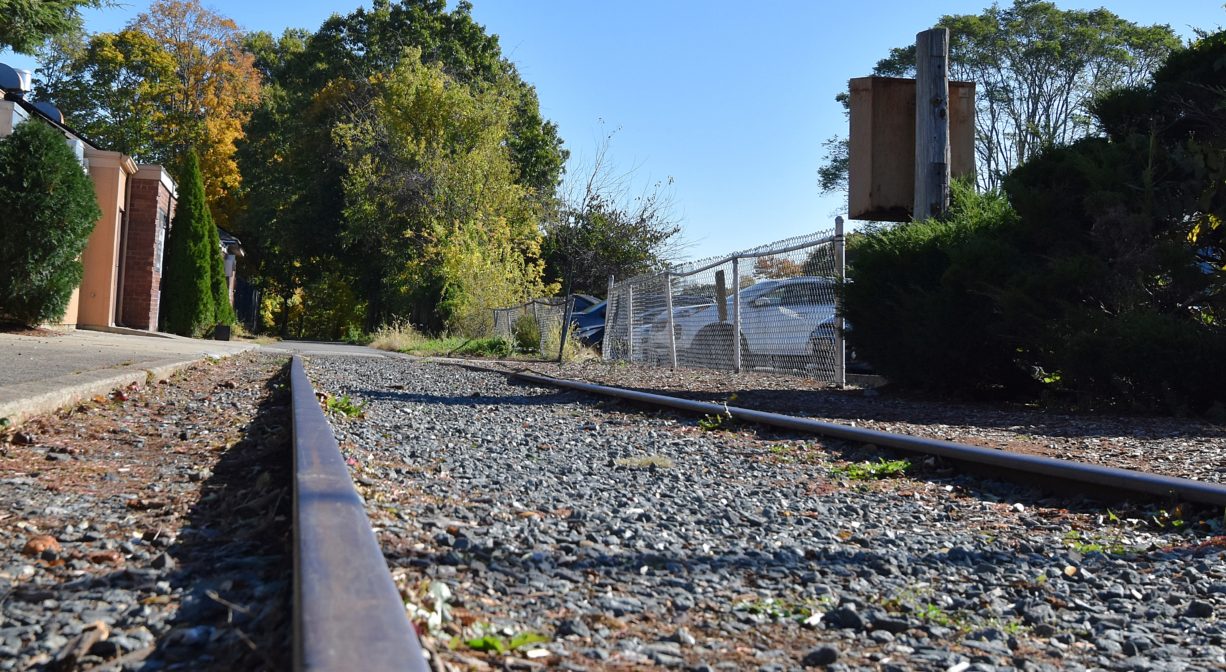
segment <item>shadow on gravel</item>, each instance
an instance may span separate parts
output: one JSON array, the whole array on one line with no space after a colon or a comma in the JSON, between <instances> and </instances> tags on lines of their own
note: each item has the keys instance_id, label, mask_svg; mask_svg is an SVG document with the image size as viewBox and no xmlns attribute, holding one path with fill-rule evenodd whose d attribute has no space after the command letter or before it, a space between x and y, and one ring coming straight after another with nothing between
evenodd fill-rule
<instances>
[{"instance_id":1,"label":"shadow on gravel","mask_svg":"<svg viewBox=\"0 0 1226 672\"><path fill-rule=\"evenodd\" d=\"M1067 438L1095 438L1119 436L1122 432L1135 438L1165 438L1175 436L1226 437L1226 427L1205 422L1173 417L1102 415L1044 411L989 403L979 404L962 401L939 402L896 396L863 396L863 391L746 389L736 391L736 400L731 404L744 408L798 416L828 418L833 420L860 421L867 419L883 422L903 422L918 425L973 425L1004 430L1015 429L1021 433ZM636 391L720 404L725 403L727 395L662 388L627 387ZM1150 431L1155 425L1162 425L1161 429Z\"/></svg>"},{"instance_id":2,"label":"shadow on gravel","mask_svg":"<svg viewBox=\"0 0 1226 672\"><path fill-rule=\"evenodd\" d=\"M495 396L477 394L465 395L435 395L397 392L384 390L361 390L356 392L363 398L382 401L460 406L480 406L501 405L524 406L549 406L564 403L571 403L586 396L570 391L557 391L546 394L534 395Z\"/></svg>"},{"instance_id":3,"label":"shadow on gravel","mask_svg":"<svg viewBox=\"0 0 1226 672\"><path fill-rule=\"evenodd\" d=\"M748 423L739 426L752 429L757 439L767 441L819 441L824 451L839 459L855 462L902 458L910 460L914 466L906 472L909 478L939 483L955 483L963 494L988 501L1008 501L1030 507L1036 506L1102 514L1104 505L1111 504L1118 512L1146 511L1158 504L1172 509L1180 502L1156 497L1146 498L1142 495L1108 487L1029 474L1019 475L1005 469L970 463L959 463L938 457L834 439L813 434ZM603 411L614 410L638 415L667 414L684 424L697 424L699 419L695 414L637 403L629 400L592 395L572 390L561 390L550 394L526 399L545 399L552 403L583 403L599 407ZM769 391L772 404L755 403L753 390L737 393L736 406L785 413L775 402L784 395L801 399L784 402L792 405L792 415L802 415L795 408L804 405L804 395L833 394L820 391ZM513 405L526 397L517 395L509 397L471 397L469 405L499 405L506 399ZM709 394L692 393L686 394L642 388L625 388L711 402ZM1213 508L1184 502L1182 508L1190 514L1213 514ZM510 386L540 388L537 384L512 378L507 379ZM416 402L431 403L440 398L427 395L413 395ZM862 420L863 415L847 415L848 420Z\"/></svg>"},{"instance_id":4,"label":"shadow on gravel","mask_svg":"<svg viewBox=\"0 0 1226 672\"><path fill-rule=\"evenodd\" d=\"M201 489L201 498L192 506L186 525L166 551L176 570L170 574L171 591L182 591L179 609L166 625L167 631L157 639L155 651L145 660L142 670L284 670L290 668L292 561L292 425L287 365L267 382L256 416L244 430L242 439L226 450Z\"/></svg>"}]
</instances>

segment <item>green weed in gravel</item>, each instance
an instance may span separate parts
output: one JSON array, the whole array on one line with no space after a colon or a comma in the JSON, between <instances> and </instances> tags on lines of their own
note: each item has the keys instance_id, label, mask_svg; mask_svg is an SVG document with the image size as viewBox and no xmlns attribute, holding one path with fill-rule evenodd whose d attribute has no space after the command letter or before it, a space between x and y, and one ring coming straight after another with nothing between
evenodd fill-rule
<instances>
[{"instance_id":1,"label":"green weed in gravel","mask_svg":"<svg viewBox=\"0 0 1226 672\"><path fill-rule=\"evenodd\" d=\"M351 418L360 418L364 417L364 406L361 404L352 400L346 395L339 396L341 397L327 396L325 403L328 411L338 413Z\"/></svg>"},{"instance_id":2,"label":"green weed in gravel","mask_svg":"<svg viewBox=\"0 0 1226 672\"><path fill-rule=\"evenodd\" d=\"M831 470L832 475L839 476L844 476L852 480L875 480L903 475L911 466L911 462L905 459L891 460L879 458L877 462L867 462L855 463L840 467L836 467Z\"/></svg>"}]
</instances>

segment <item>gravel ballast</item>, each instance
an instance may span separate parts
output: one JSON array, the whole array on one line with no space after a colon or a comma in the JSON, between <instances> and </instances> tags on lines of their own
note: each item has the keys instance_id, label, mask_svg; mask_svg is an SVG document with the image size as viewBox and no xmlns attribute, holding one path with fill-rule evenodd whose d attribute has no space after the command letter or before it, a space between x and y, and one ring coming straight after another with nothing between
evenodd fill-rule
<instances>
[{"instance_id":1,"label":"gravel ballast","mask_svg":"<svg viewBox=\"0 0 1226 672\"><path fill-rule=\"evenodd\" d=\"M284 393L284 359L242 354L230 359L200 363L153 386L120 389L51 416L40 417L0 433L0 670L283 670L290 665L290 436L288 395Z\"/></svg>"},{"instance_id":2,"label":"gravel ballast","mask_svg":"<svg viewBox=\"0 0 1226 672\"><path fill-rule=\"evenodd\" d=\"M306 364L318 392L349 396L364 407L364 417L330 416L393 571L438 663L456 669L791 669L975 670L998 669L1219 669L1226 664L1226 555L1220 516L1159 507L1109 509L954 473L936 461L917 461L902 478L853 480L848 465L893 459L870 446L850 446L718 422L635 408L569 392L512 383L503 375L398 359L315 357Z\"/></svg>"}]
</instances>

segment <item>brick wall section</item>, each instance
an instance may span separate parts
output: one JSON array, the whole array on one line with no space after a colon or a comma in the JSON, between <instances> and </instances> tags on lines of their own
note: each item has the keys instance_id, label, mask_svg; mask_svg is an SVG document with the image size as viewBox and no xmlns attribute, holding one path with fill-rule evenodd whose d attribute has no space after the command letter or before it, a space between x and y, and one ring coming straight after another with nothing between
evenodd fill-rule
<instances>
[{"instance_id":1,"label":"brick wall section","mask_svg":"<svg viewBox=\"0 0 1226 672\"><path fill-rule=\"evenodd\" d=\"M158 228L165 225L159 217L159 208L168 213L173 213L171 195L156 176L151 179L139 174L132 178L129 195L127 252L125 260L122 318L123 326L139 329L157 330L161 277L155 269Z\"/></svg>"}]
</instances>

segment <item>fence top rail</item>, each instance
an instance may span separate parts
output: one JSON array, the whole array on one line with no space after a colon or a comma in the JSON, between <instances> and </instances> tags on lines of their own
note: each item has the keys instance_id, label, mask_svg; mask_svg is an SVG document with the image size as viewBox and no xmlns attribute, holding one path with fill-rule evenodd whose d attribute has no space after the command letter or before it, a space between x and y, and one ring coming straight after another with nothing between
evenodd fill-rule
<instances>
[{"instance_id":1,"label":"fence top rail","mask_svg":"<svg viewBox=\"0 0 1226 672\"><path fill-rule=\"evenodd\" d=\"M832 230L790 238L726 255L675 265L661 272L639 275L616 284L621 285L639 283L657 279L662 276L685 277L701 273L742 258L756 258L777 255L832 242L836 236Z\"/></svg>"},{"instance_id":2,"label":"fence top rail","mask_svg":"<svg viewBox=\"0 0 1226 672\"><path fill-rule=\"evenodd\" d=\"M491 308L495 311L509 311L527 307L534 304L552 307L561 307L565 302L565 297L549 297L551 298L534 299L518 304L510 306Z\"/></svg>"}]
</instances>

